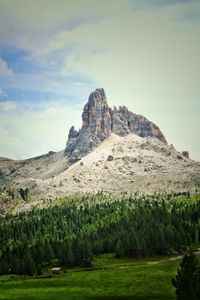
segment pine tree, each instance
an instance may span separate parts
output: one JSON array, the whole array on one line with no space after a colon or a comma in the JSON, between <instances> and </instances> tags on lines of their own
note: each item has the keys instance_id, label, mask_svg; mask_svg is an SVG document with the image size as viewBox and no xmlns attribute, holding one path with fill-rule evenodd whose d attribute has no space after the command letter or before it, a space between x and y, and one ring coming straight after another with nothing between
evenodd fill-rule
<instances>
[{"instance_id":1,"label":"pine tree","mask_svg":"<svg viewBox=\"0 0 200 300\"><path fill-rule=\"evenodd\" d=\"M118 258L120 258L124 256L124 248L122 243L120 239L119 239L116 245L115 251L117 259Z\"/></svg>"},{"instance_id":2,"label":"pine tree","mask_svg":"<svg viewBox=\"0 0 200 300\"><path fill-rule=\"evenodd\" d=\"M32 250L33 254L32 256L36 264L39 265L44 261L44 258L46 250L44 246L42 249L42 245L36 245L33 250L33 252Z\"/></svg>"},{"instance_id":3,"label":"pine tree","mask_svg":"<svg viewBox=\"0 0 200 300\"><path fill-rule=\"evenodd\" d=\"M54 252L52 246L51 247L50 243L47 242L46 245L45 252L45 256L46 262L49 262L47 263L51 262L51 261L54 257Z\"/></svg>"},{"instance_id":4,"label":"pine tree","mask_svg":"<svg viewBox=\"0 0 200 300\"><path fill-rule=\"evenodd\" d=\"M182 260L180 264L180 267L175 278L172 278L172 284L176 289L176 299L179 300L198 300L199 292L200 280L199 276L200 277L197 259L194 253L190 252L190 253L185 255Z\"/></svg>"},{"instance_id":5,"label":"pine tree","mask_svg":"<svg viewBox=\"0 0 200 300\"><path fill-rule=\"evenodd\" d=\"M8 274L9 272L9 266L7 262L8 261L4 261L2 260L0 264L0 274L4 275L2 274Z\"/></svg>"},{"instance_id":6,"label":"pine tree","mask_svg":"<svg viewBox=\"0 0 200 300\"><path fill-rule=\"evenodd\" d=\"M78 237L77 237L73 244L73 251L75 263L77 265L81 265L81 264L83 260L84 254L84 246L81 239Z\"/></svg>"},{"instance_id":7,"label":"pine tree","mask_svg":"<svg viewBox=\"0 0 200 300\"><path fill-rule=\"evenodd\" d=\"M30 252L28 249L24 257L24 268L25 266L24 274L27 275L33 276L36 273L37 269L35 263L32 258L30 254Z\"/></svg>"},{"instance_id":8,"label":"pine tree","mask_svg":"<svg viewBox=\"0 0 200 300\"><path fill-rule=\"evenodd\" d=\"M85 239L84 246L84 252L83 263L85 267L90 267L92 266L92 262L93 258L91 248L89 242L86 240Z\"/></svg>"},{"instance_id":9,"label":"pine tree","mask_svg":"<svg viewBox=\"0 0 200 300\"><path fill-rule=\"evenodd\" d=\"M11 273L16 274L20 274L20 264L19 259L15 256L17 255L12 254L10 264Z\"/></svg>"},{"instance_id":10,"label":"pine tree","mask_svg":"<svg viewBox=\"0 0 200 300\"><path fill-rule=\"evenodd\" d=\"M61 263L67 266L73 266L74 264L74 257L71 247L71 243L68 241L66 241L62 244L61 249L60 255L61 257Z\"/></svg>"}]
</instances>

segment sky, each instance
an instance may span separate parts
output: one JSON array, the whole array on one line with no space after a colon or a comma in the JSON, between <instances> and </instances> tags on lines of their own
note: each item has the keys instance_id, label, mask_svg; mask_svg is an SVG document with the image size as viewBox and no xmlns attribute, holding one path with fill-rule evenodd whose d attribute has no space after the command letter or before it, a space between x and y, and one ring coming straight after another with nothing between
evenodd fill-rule
<instances>
[{"instance_id":1,"label":"sky","mask_svg":"<svg viewBox=\"0 0 200 300\"><path fill-rule=\"evenodd\" d=\"M199 136L200 114L200 0L194 0L56 0L0 0L0 156L16 159L24 159L52 151L58 151L64 149L69 129L74 124L78 130L81 125L81 113L90 93L97 88L104 88L110 106L126 105L132 112L143 115L156 124L164 134L169 144L173 144L178 151L188 150L192 159L200 160L200 140Z\"/></svg>"}]
</instances>

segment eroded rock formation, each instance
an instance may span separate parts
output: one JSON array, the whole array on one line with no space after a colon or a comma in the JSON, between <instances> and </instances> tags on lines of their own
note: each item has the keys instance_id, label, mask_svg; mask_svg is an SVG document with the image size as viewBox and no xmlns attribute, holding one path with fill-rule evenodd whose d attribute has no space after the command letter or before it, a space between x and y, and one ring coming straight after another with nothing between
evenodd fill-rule
<instances>
[{"instance_id":1,"label":"eroded rock formation","mask_svg":"<svg viewBox=\"0 0 200 300\"><path fill-rule=\"evenodd\" d=\"M99 145L102 141L110 135L111 131L111 118L107 101L105 93L103 89L98 89L90 94L88 101L84 107L82 115L82 128L77 132L73 125L69 132L68 139L65 150L65 156L66 154L71 162L75 162L88 153L95 147Z\"/></svg>"},{"instance_id":2,"label":"eroded rock formation","mask_svg":"<svg viewBox=\"0 0 200 300\"><path fill-rule=\"evenodd\" d=\"M74 126L71 127L69 132L68 139L65 150L65 155L69 157L70 162L74 162L80 159L105 140L112 132L120 136L125 136L128 134L133 133L142 137L154 137L166 144L166 139L158 127L143 116L135 114L129 111L127 107L121 105L118 110L115 106L113 109L109 108L106 96L104 89L97 89L90 94L88 101L84 107L82 115L82 126L79 131L75 130Z\"/></svg>"}]
</instances>

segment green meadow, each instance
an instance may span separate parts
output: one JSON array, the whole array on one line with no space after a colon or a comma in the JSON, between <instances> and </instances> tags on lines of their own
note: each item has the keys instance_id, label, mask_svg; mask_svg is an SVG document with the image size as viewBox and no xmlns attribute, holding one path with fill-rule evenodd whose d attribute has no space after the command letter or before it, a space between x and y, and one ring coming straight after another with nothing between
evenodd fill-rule
<instances>
[{"instance_id":1,"label":"green meadow","mask_svg":"<svg viewBox=\"0 0 200 300\"><path fill-rule=\"evenodd\" d=\"M175 290L171 283L171 278L175 276L180 263L181 255L189 247L200 254L199 234L200 230L200 207L199 194L191 196L183 194L172 198L134 198L130 197L121 201L113 201L109 198L104 199L102 195L98 195L103 201L95 201L99 199L82 198L44 209L12 215L2 216L0 222L0 291L0 300L77 300L82 299L95 300L127 300L131 299L138 300L176 300ZM60 266L64 268L60 274L54 276L51 271L51 267ZM13 275L9 272L17 274Z\"/></svg>"},{"instance_id":2,"label":"green meadow","mask_svg":"<svg viewBox=\"0 0 200 300\"><path fill-rule=\"evenodd\" d=\"M67 299L71 300L84 299L110 300L127 299L144 300L148 299L157 300L170 300L175 299L175 291L171 284L171 277L175 275L181 259L175 258L164 257L140 259L116 259L112 254L99 256L93 260L94 267L88 269L78 268L65 269L63 273L50 278L29 277L10 275L5 275L0 277L0 300L6 300L10 299L15 300L27 299L25 300L60 300Z\"/></svg>"}]
</instances>

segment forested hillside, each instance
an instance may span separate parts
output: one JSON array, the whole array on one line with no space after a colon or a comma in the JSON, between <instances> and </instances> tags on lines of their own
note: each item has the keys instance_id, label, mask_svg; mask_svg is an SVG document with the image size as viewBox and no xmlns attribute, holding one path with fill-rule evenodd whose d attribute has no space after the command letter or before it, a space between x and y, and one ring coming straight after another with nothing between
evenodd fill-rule
<instances>
[{"instance_id":1,"label":"forested hillside","mask_svg":"<svg viewBox=\"0 0 200 300\"><path fill-rule=\"evenodd\" d=\"M0 274L6 274L10 273L31 275L41 274L44 267L57 265L70 266L91 266L93 255L115 252L117 257L140 257L167 254L184 251L191 242L200 242L200 198L196 197L195 201L186 195L186 200L182 201L179 195L143 197L135 196L119 199L106 195L98 194L94 196L85 196L69 200L45 209L35 209L31 212L23 213L14 216L10 215L0 218Z\"/></svg>"}]
</instances>

